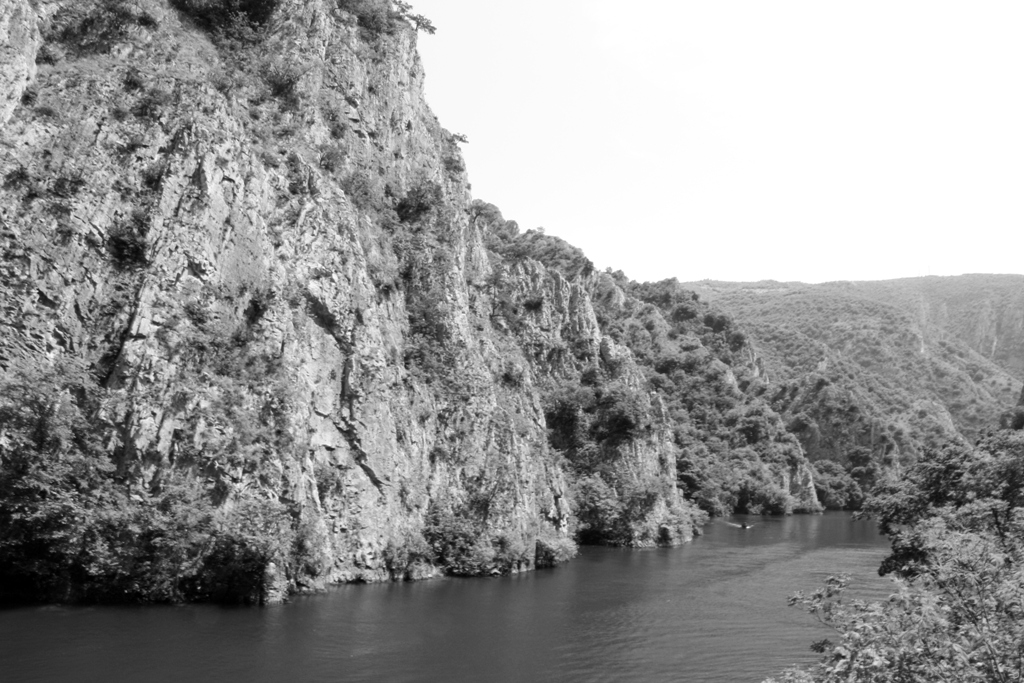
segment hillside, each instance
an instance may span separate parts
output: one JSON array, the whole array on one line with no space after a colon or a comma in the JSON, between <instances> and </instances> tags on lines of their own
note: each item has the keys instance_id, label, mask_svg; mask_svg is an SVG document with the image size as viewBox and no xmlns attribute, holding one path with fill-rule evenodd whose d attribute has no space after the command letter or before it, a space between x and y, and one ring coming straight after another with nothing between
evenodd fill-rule
<instances>
[{"instance_id":1,"label":"hillside","mask_svg":"<svg viewBox=\"0 0 1024 683\"><path fill-rule=\"evenodd\" d=\"M866 298L898 307L914 317L922 331L935 341L958 341L997 364L1018 380L1024 380L1024 275L1002 275L972 274L953 277L928 277L881 281L850 283ZM847 288L843 283L831 283L837 289Z\"/></svg>"},{"instance_id":2,"label":"hillside","mask_svg":"<svg viewBox=\"0 0 1024 683\"><path fill-rule=\"evenodd\" d=\"M443 129L424 101L416 33L433 27L406 4L372 0L0 0L0 24L9 39L0 70L13 95L0 113L0 599L171 602L190 600L269 602L334 583L519 572L567 560L580 542L638 546L681 543L693 537L709 513L818 511L812 473L800 445L765 399L760 366L745 338L722 314L677 285L638 285L615 273L596 273L578 249L505 220L495 207L472 200L457 137Z\"/></svg>"},{"instance_id":3,"label":"hillside","mask_svg":"<svg viewBox=\"0 0 1024 683\"><path fill-rule=\"evenodd\" d=\"M770 282L750 283L703 282L690 284L702 297L727 311L748 330L773 386L770 392L772 405L782 413L812 459L829 458L856 468L874 469L912 463L925 449L948 440L973 441L998 425L998 417L1015 404L1023 383L1014 370L1020 364L1014 327L1022 309L1016 303L1024 294L1024 276L964 276L960 278L925 278L879 282L828 283L820 285ZM861 470L861 480L870 483L875 475Z\"/></svg>"}]
</instances>

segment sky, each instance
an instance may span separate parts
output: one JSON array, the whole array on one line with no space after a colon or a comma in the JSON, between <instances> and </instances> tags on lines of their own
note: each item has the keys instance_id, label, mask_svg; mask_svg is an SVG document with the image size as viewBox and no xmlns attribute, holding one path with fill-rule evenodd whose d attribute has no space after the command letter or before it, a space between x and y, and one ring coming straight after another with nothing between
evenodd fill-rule
<instances>
[{"instance_id":1,"label":"sky","mask_svg":"<svg viewBox=\"0 0 1024 683\"><path fill-rule=\"evenodd\" d=\"M882 279L975 272L1024 274L1024 2L987 0L650 0L632 3L603 0L413 0L414 11L433 20L436 35L420 34L419 45L426 72L426 97L444 127L469 138L463 148L474 197L495 204L523 230L540 227L582 248L598 268L622 269L631 279L828 281Z\"/></svg>"}]
</instances>

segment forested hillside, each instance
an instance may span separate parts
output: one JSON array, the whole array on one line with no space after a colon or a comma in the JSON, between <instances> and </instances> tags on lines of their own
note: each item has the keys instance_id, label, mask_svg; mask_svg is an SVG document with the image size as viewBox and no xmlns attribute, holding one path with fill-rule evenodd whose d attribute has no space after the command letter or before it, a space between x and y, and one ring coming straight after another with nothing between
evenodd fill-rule
<instances>
[{"instance_id":1,"label":"forested hillside","mask_svg":"<svg viewBox=\"0 0 1024 683\"><path fill-rule=\"evenodd\" d=\"M688 285L730 314L747 329L771 381L771 405L783 415L812 460L829 459L843 464L863 486L871 487L882 469L913 463L926 449L948 442L972 442L999 424L999 417L1014 405L1021 391L1021 378L1011 373L1017 357L1007 350L1001 365L970 345L972 327L963 321L986 309L1007 338L999 343L1011 350L1014 337L1007 329L1020 311L1014 302L1021 297L1024 279L1017 276L964 276L960 278L929 278L870 283L829 283L818 285L773 282L747 283L700 282ZM921 312L942 309L944 317Z\"/></svg>"},{"instance_id":2,"label":"forested hillside","mask_svg":"<svg viewBox=\"0 0 1024 683\"><path fill-rule=\"evenodd\" d=\"M936 341L957 340L997 364L1018 380L1024 380L1024 275L1006 275L972 274L953 277L929 277L882 281L852 283L863 297L898 307L914 317L921 329ZM849 289L841 283L832 283L838 288Z\"/></svg>"}]
</instances>

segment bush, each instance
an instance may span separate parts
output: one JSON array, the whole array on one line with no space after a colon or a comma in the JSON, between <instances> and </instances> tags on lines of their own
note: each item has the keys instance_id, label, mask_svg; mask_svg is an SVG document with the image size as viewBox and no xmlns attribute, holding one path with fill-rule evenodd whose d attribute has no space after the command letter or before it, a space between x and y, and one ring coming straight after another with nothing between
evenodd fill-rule
<instances>
[{"instance_id":1,"label":"bush","mask_svg":"<svg viewBox=\"0 0 1024 683\"><path fill-rule=\"evenodd\" d=\"M814 484L818 499L827 509L842 510L856 510L860 508L863 502L863 494L861 488L849 473L840 464L827 460L821 460L812 464L815 472L814 479Z\"/></svg>"},{"instance_id":2,"label":"bush","mask_svg":"<svg viewBox=\"0 0 1024 683\"><path fill-rule=\"evenodd\" d=\"M143 210L135 210L129 218L113 226L109 231L107 237L107 247L109 252L118 266L125 269L144 266L148 263L146 252L147 248L148 217Z\"/></svg>"},{"instance_id":3,"label":"bush","mask_svg":"<svg viewBox=\"0 0 1024 683\"><path fill-rule=\"evenodd\" d=\"M551 534L536 541L534 564L536 569L552 567L572 559L578 552L577 546L569 539L562 536Z\"/></svg>"},{"instance_id":4,"label":"bush","mask_svg":"<svg viewBox=\"0 0 1024 683\"><path fill-rule=\"evenodd\" d=\"M844 577L829 577L823 587L806 596L800 592L790 599L790 605L800 605L835 631L836 642L826 638L812 645L812 649L823 654L821 663L807 671L788 671L776 683L877 683L911 681L956 681L960 683L990 683L994 681L1021 681L1021 644L1024 640L1024 580L1020 568L1024 555L1020 540L1024 528L1017 527L1011 537L1000 543L992 534L954 532L936 520L923 529L923 545L932 561L914 581L897 584L896 592L887 602L875 603L843 599L849 581Z\"/></svg>"},{"instance_id":5,"label":"bush","mask_svg":"<svg viewBox=\"0 0 1024 683\"><path fill-rule=\"evenodd\" d=\"M270 90L272 96L282 101L287 108L297 108L301 101L301 93L298 88L303 74L301 68L293 64L272 64L262 70L263 78Z\"/></svg>"},{"instance_id":6,"label":"bush","mask_svg":"<svg viewBox=\"0 0 1024 683\"><path fill-rule=\"evenodd\" d=\"M83 56L108 52L114 44L127 38L132 27L154 28L157 22L148 13L140 12L135 4L129 0L79 0L71 3L62 3L54 14L44 35L45 41L61 43L72 53Z\"/></svg>"},{"instance_id":7,"label":"bush","mask_svg":"<svg viewBox=\"0 0 1024 683\"><path fill-rule=\"evenodd\" d=\"M99 417L106 398L83 364L65 360L52 368L33 368L13 363L0 381L0 600L113 601L172 602L186 600L259 602L265 599L265 571L271 562L286 563L292 536L290 520L281 504L246 494L224 509L215 510L201 480L173 470L162 473L152 490L140 489L121 476L105 449L116 429Z\"/></svg>"},{"instance_id":8,"label":"bush","mask_svg":"<svg viewBox=\"0 0 1024 683\"><path fill-rule=\"evenodd\" d=\"M738 500L736 506L736 511L751 514L778 515L792 514L794 507L794 503L789 493L774 484L759 477L749 477L742 480L738 493Z\"/></svg>"},{"instance_id":9,"label":"bush","mask_svg":"<svg viewBox=\"0 0 1024 683\"><path fill-rule=\"evenodd\" d=\"M136 104L132 109L132 113L137 117L157 120L163 112L165 108L174 101L174 94L168 91L158 88L154 88L145 94Z\"/></svg>"},{"instance_id":10,"label":"bush","mask_svg":"<svg viewBox=\"0 0 1024 683\"><path fill-rule=\"evenodd\" d=\"M412 13L411 5L401 0L395 0L393 10L391 0L337 0L338 8L355 16L364 36L371 39L392 34L397 30L401 22L410 22L415 28L431 34L435 33L435 27L429 19L422 15Z\"/></svg>"},{"instance_id":11,"label":"bush","mask_svg":"<svg viewBox=\"0 0 1024 683\"><path fill-rule=\"evenodd\" d=\"M837 632L837 641L821 640L811 647L824 655L820 663L808 671L788 671L780 681L806 681L812 683L926 681L988 682L1021 680L1021 644L1024 638L1024 506L1024 436L1014 430L989 435L974 449L953 445L929 451L897 481L888 481L866 501L865 508L892 540L893 552L879 570L898 574L897 593L884 603L844 602L847 579L832 577L810 596L795 594L789 603L801 605Z\"/></svg>"},{"instance_id":12,"label":"bush","mask_svg":"<svg viewBox=\"0 0 1024 683\"><path fill-rule=\"evenodd\" d=\"M333 173L343 168L346 159L346 155L343 147L336 145L326 145L320 149L320 167L329 172Z\"/></svg>"},{"instance_id":13,"label":"bush","mask_svg":"<svg viewBox=\"0 0 1024 683\"><path fill-rule=\"evenodd\" d=\"M375 37L380 35L393 33L396 27L393 16L389 8L390 0L337 0L338 8L356 17L358 24L368 37Z\"/></svg>"},{"instance_id":14,"label":"bush","mask_svg":"<svg viewBox=\"0 0 1024 683\"><path fill-rule=\"evenodd\" d=\"M260 40L260 30L269 20L279 4L279 0L171 0L172 6L192 19L200 28L209 33L219 42L226 45L233 44L252 44Z\"/></svg>"},{"instance_id":15,"label":"bush","mask_svg":"<svg viewBox=\"0 0 1024 683\"><path fill-rule=\"evenodd\" d=\"M642 431L649 427L649 418L646 406L638 393L623 385L611 384L601 392L597 402L597 411L591 432L598 442L609 441L616 443L638 437Z\"/></svg>"},{"instance_id":16,"label":"bush","mask_svg":"<svg viewBox=\"0 0 1024 683\"><path fill-rule=\"evenodd\" d=\"M346 195L355 207L364 211L375 210L381 203L381 196L378 188L365 172L356 171L341 180L340 184Z\"/></svg>"},{"instance_id":17,"label":"bush","mask_svg":"<svg viewBox=\"0 0 1024 683\"><path fill-rule=\"evenodd\" d=\"M451 336L448 326L448 312L444 304L438 302L431 297L413 296L409 302L409 319L410 329L403 358L406 368L428 383L439 383L445 386L454 387L461 386L462 381L457 375L457 357L454 347L448 342Z\"/></svg>"},{"instance_id":18,"label":"bush","mask_svg":"<svg viewBox=\"0 0 1024 683\"><path fill-rule=\"evenodd\" d=\"M433 548L421 534L410 531L389 539L383 553L385 565L392 579L411 579L416 578L418 568L426 567L432 564L435 556Z\"/></svg>"},{"instance_id":19,"label":"bush","mask_svg":"<svg viewBox=\"0 0 1024 683\"><path fill-rule=\"evenodd\" d=\"M492 566L495 554L482 521L465 509L447 510L436 507L428 514L423 535L433 552L434 557L447 574L471 576L486 573Z\"/></svg>"},{"instance_id":20,"label":"bush","mask_svg":"<svg viewBox=\"0 0 1024 683\"><path fill-rule=\"evenodd\" d=\"M443 200L443 194L440 185L430 180L417 185L403 198L399 201L395 209L400 221L404 223L415 223L428 213L441 205Z\"/></svg>"},{"instance_id":21,"label":"bush","mask_svg":"<svg viewBox=\"0 0 1024 683\"><path fill-rule=\"evenodd\" d=\"M581 477L577 482L575 490L574 505L578 522L577 533L579 542L583 544L602 544L621 545L624 540L620 522L623 512L623 506L615 490L598 474Z\"/></svg>"},{"instance_id":22,"label":"bush","mask_svg":"<svg viewBox=\"0 0 1024 683\"><path fill-rule=\"evenodd\" d=\"M445 156L443 159L443 166L450 174L455 175L462 174L465 170L465 165L460 155L453 151Z\"/></svg>"}]
</instances>

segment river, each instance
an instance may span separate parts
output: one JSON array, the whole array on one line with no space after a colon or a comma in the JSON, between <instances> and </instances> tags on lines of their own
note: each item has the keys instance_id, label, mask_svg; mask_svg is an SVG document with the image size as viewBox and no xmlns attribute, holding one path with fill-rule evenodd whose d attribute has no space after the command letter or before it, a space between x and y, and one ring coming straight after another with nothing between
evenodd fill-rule
<instances>
[{"instance_id":1,"label":"river","mask_svg":"<svg viewBox=\"0 0 1024 683\"><path fill-rule=\"evenodd\" d=\"M828 574L850 573L858 598L882 599L892 586L875 572L888 547L871 522L853 520L846 512L821 515L777 518L733 518L755 524L746 531L715 519L698 539L682 547L639 550L584 548L579 558L556 569L491 579L451 579L383 585L349 585L268 608L178 607L15 608L0 611L0 680L5 683L54 682L340 682L580 682L757 682L791 664L815 661L808 644L829 634L811 616L785 604L789 593L816 588Z\"/></svg>"}]
</instances>

